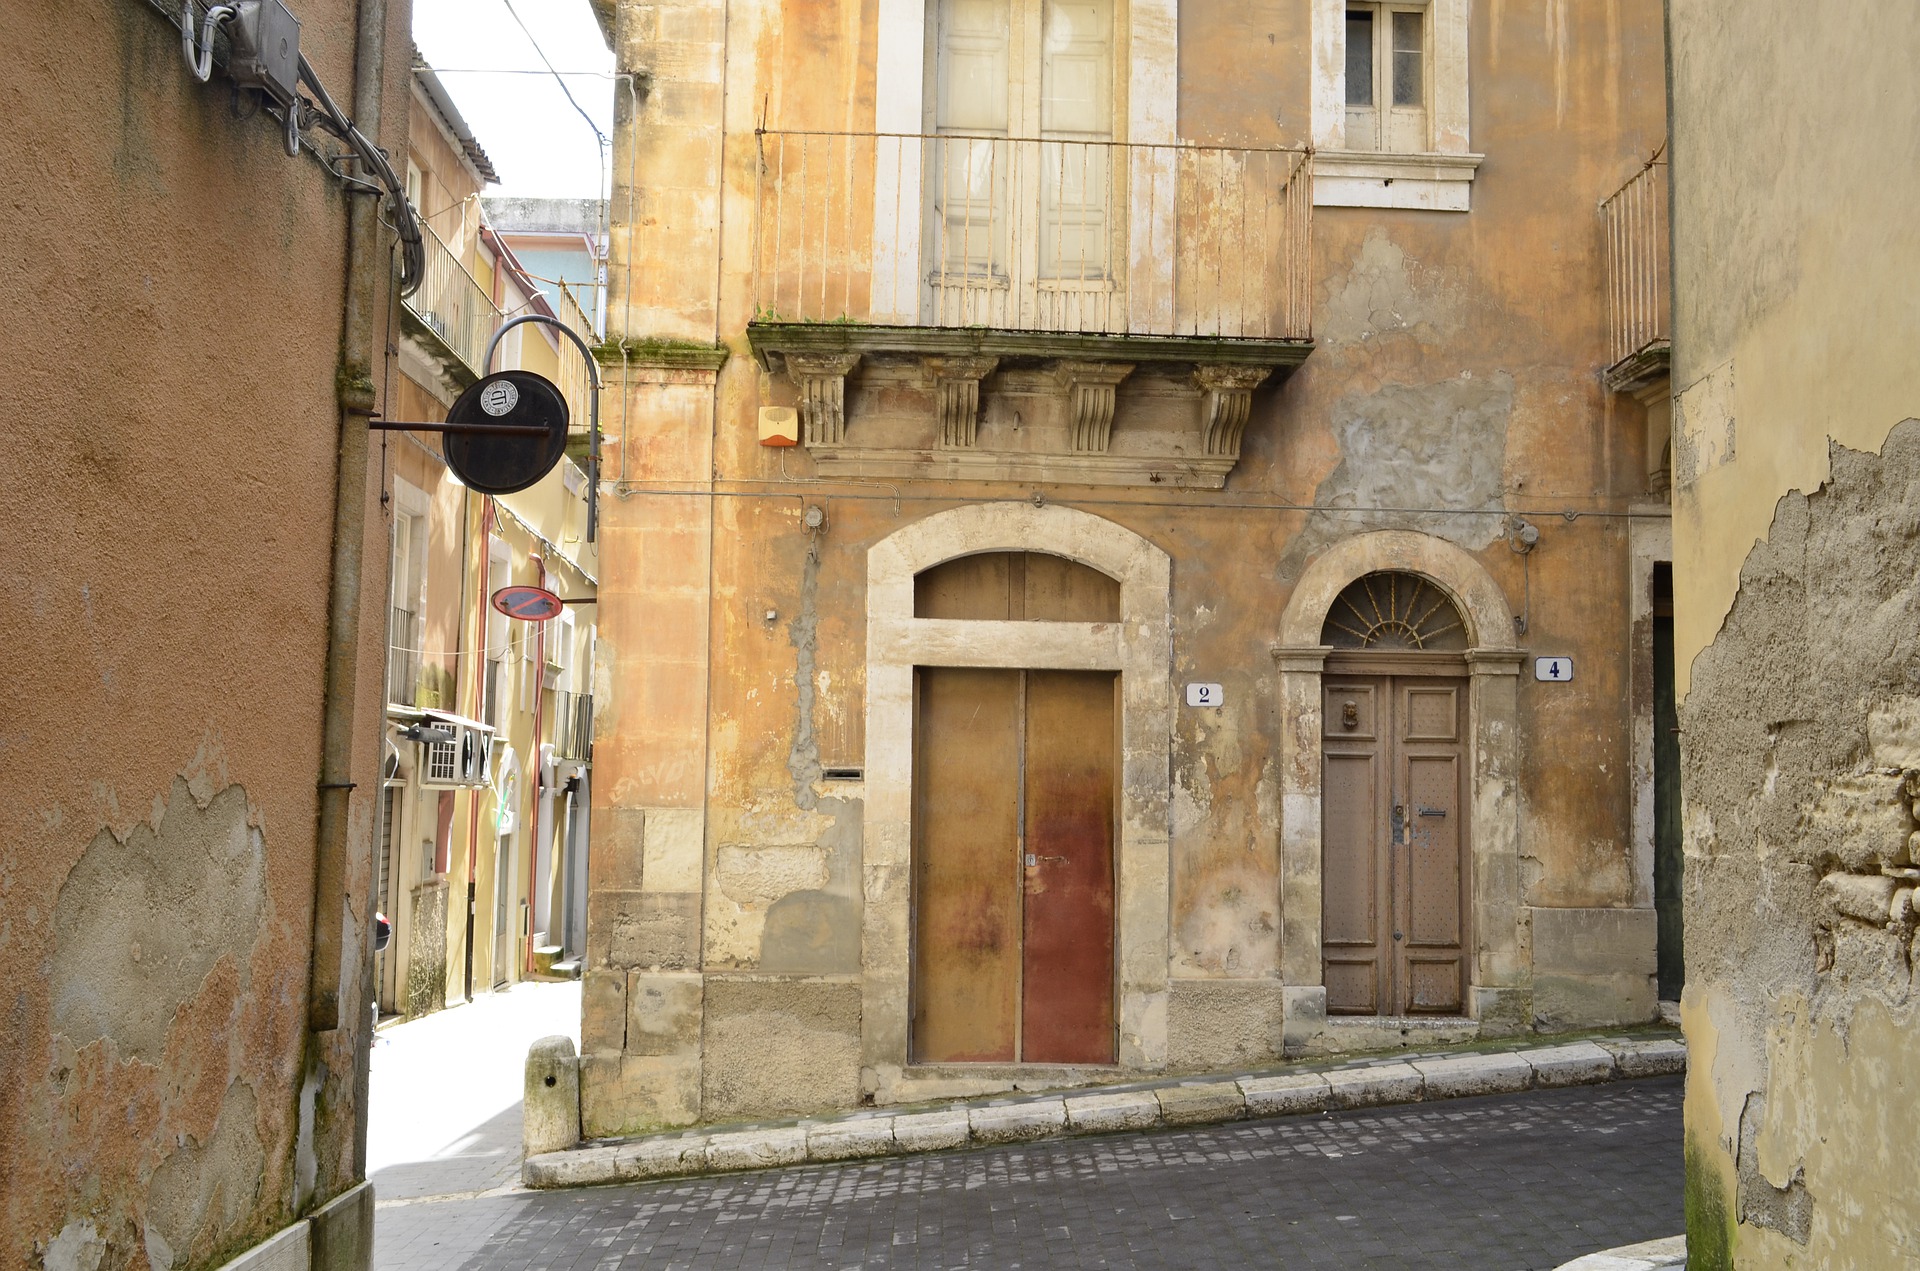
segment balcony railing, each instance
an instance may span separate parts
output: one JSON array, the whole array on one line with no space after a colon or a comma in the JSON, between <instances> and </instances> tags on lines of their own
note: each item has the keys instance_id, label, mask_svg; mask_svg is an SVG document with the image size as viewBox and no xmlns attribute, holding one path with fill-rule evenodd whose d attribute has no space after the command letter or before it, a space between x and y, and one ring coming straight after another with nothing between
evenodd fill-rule
<instances>
[{"instance_id":1,"label":"balcony railing","mask_svg":"<svg viewBox=\"0 0 1920 1271\"><path fill-rule=\"evenodd\" d=\"M404 301L413 314L441 340L475 376L479 376L488 339L497 328L502 318L485 290L423 219L420 224L425 245L425 267L420 288Z\"/></svg>"},{"instance_id":2,"label":"balcony railing","mask_svg":"<svg viewBox=\"0 0 1920 1271\"><path fill-rule=\"evenodd\" d=\"M1658 153L1652 161L1601 204L1607 241L1610 357L1614 366L1653 350L1666 348L1669 340L1670 297L1668 247L1667 162Z\"/></svg>"},{"instance_id":3,"label":"balcony railing","mask_svg":"<svg viewBox=\"0 0 1920 1271\"><path fill-rule=\"evenodd\" d=\"M584 760L590 757L593 725L593 700L591 695L559 691L555 695L554 711L555 733L553 740L555 756L564 759Z\"/></svg>"},{"instance_id":4,"label":"balcony railing","mask_svg":"<svg viewBox=\"0 0 1920 1271\"><path fill-rule=\"evenodd\" d=\"M571 349L563 346L559 360L559 385L572 410L571 428L576 432L586 432L589 422L588 405L592 388L588 365ZM567 283L562 280L548 297L556 317L576 333L590 347L600 344L603 338Z\"/></svg>"},{"instance_id":5,"label":"balcony railing","mask_svg":"<svg viewBox=\"0 0 1920 1271\"><path fill-rule=\"evenodd\" d=\"M857 323L1108 334L1305 340L1310 337L1311 162L1305 151L951 135L762 132L760 142L754 284L757 316L764 321Z\"/></svg>"}]
</instances>

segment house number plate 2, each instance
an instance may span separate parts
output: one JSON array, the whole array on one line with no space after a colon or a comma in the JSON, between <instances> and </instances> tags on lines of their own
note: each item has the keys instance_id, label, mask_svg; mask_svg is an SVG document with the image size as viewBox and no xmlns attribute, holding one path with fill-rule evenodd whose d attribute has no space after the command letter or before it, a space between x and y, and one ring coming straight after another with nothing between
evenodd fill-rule
<instances>
[{"instance_id":1,"label":"house number plate 2","mask_svg":"<svg viewBox=\"0 0 1920 1271\"><path fill-rule=\"evenodd\" d=\"M1568 657L1540 657L1535 660L1535 679L1544 682L1570 682L1574 676L1574 668L1572 659Z\"/></svg>"},{"instance_id":2,"label":"house number plate 2","mask_svg":"<svg viewBox=\"0 0 1920 1271\"><path fill-rule=\"evenodd\" d=\"M1217 707L1224 705L1224 690L1222 685L1215 683L1190 683L1185 686L1186 690L1186 704L1190 707Z\"/></svg>"}]
</instances>

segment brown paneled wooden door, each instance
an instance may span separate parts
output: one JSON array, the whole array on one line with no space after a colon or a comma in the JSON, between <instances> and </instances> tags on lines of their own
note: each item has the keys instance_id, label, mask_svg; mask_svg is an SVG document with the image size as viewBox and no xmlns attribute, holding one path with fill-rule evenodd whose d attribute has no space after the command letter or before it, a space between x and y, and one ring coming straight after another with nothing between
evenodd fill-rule
<instances>
[{"instance_id":1,"label":"brown paneled wooden door","mask_svg":"<svg viewBox=\"0 0 1920 1271\"><path fill-rule=\"evenodd\" d=\"M1348 1014L1460 1014L1464 1010L1466 863L1464 758L1465 680L1435 677L1342 676L1330 673L1325 679L1323 781L1323 960L1329 1012Z\"/></svg>"},{"instance_id":2,"label":"brown paneled wooden door","mask_svg":"<svg viewBox=\"0 0 1920 1271\"><path fill-rule=\"evenodd\" d=\"M1116 677L1113 673L923 668L916 673L913 1050L915 1062L1113 1063L1116 1056L1114 988L1114 863L1117 739Z\"/></svg>"}]
</instances>

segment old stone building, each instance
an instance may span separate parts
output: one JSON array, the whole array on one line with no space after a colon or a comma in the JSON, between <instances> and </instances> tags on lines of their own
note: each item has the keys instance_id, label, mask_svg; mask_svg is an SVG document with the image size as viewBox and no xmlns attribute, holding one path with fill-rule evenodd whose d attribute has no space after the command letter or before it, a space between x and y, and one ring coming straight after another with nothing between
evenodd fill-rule
<instances>
[{"instance_id":1,"label":"old stone building","mask_svg":"<svg viewBox=\"0 0 1920 1271\"><path fill-rule=\"evenodd\" d=\"M1904 1267L1920 1264L1920 1228L1913 1219L1914 1131L1920 1120L1920 1009L1915 1000L1916 795L1920 795L1920 539L1920 315L1912 282L1920 263L1911 210L1920 191L1920 101L1910 75L1920 51L1915 15L1850 2L1812 10L1790 3L1673 2L1674 588L1685 829L1688 1231L1690 1267Z\"/></svg>"},{"instance_id":2,"label":"old stone building","mask_svg":"<svg viewBox=\"0 0 1920 1271\"><path fill-rule=\"evenodd\" d=\"M584 998L582 1096L586 1133L1266 1062L1276 1056L1648 1021L1656 1015L1654 576L1665 559L1647 412L1611 338L1608 198L1656 155L1665 133L1661 7L1652 0L1362 3L1339 0L780 0L618 4L604 5L620 71L609 277L600 708Z\"/></svg>"}]
</instances>

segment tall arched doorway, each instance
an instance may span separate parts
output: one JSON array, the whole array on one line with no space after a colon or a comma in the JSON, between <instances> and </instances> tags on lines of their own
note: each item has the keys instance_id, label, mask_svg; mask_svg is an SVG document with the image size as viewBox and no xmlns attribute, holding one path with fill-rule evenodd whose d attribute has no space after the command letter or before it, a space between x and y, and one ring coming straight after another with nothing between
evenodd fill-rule
<instances>
[{"instance_id":1,"label":"tall arched doorway","mask_svg":"<svg viewBox=\"0 0 1920 1271\"><path fill-rule=\"evenodd\" d=\"M1322 958L1327 1012L1364 1015L1464 1014L1466 988L1468 857L1466 624L1448 594L1416 573L1388 570L1365 574L1340 591L1327 611L1320 641L1329 651L1323 682L1323 831Z\"/></svg>"},{"instance_id":2,"label":"tall arched doorway","mask_svg":"<svg viewBox=\"0 0 1920 1271\"><path fill-rule=\"evenodd\" d=\"M1281 616L1276 645L1282 719L1282 966L1287 1046L1308 1046L1334 1012L1464 1014L1477 1020L1481 1036L1524 1031L1532 1022L1531 978L1520 877L1517 687L1521 655L1507 599L1479 561L1451 542L1411 530L1363 533L1335 544L1306 567ZM1458 775L1445 816L1420 817L1419 807L1443 807L1399 772L1402 840L1410 819L1416 836L1429 823L1429 857L1458 860L1459 956L1436 940L1394 979L1375 960L1371 1007L1362 993L1367 975L1357 919L1367 913L1349 898L1327 903L1332 871L1365 862L1373 883L1390 884L1392 863L1361 853L1360 842L1391 856L1395 799L1391 770L1432 757L1417 775L1429 781L1448 767ZM1374 786L1323 790L1328 755L1358 754L1374 744ZM1373 922L1391 922L1393 896L1370 890ZM1409 928L1384 925L1388 960ZM1443 887L1427 889L1446 918L1455 910ZM1401 912L1410 915L1421 896L1407 894ZM1445 923L1429 911L1424 934ZM1354 702L1354 728L1346 727L1348 701Z\"/></svg>"}]
</instances>

